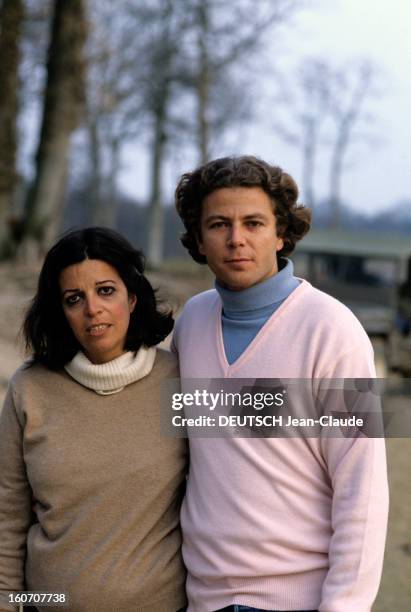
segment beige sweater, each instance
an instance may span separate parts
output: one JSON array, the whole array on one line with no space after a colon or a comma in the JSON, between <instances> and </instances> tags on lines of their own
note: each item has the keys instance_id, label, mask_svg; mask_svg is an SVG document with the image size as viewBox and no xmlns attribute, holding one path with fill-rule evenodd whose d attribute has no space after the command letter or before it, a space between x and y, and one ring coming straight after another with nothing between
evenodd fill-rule
<instances>
[{"instance_id":1,"label":"beige sweater","mask_svg":"<svg viewBox=\"0 0 411 612\"><path fill-rule=\"evenodd\" d=\"M115 395L101 396L77 383L65 371L51 372L40 366L18 370L11 382L0 420L0 593L15 590L65 592L69 598L68 608L43 608L83 612L174 612L185 604L184 584L185 576L180 554L179 508L185 480L186 458L186 441L162 437L160 433L160 385L163 378L177 375L175 357L158 349L154 367L149 376L129 385ZM36 523L31 513L32 495L35 499ZM14 609L0 603L0 611Z\"/></svg>"}]
</instances>

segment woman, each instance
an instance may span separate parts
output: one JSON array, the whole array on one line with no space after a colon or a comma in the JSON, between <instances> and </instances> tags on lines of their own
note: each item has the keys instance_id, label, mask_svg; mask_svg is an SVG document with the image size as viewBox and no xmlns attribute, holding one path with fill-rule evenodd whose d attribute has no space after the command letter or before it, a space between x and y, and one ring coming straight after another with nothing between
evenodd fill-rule
<instances>
[{"instance_id":1,"label":"woman","mask_svg":"<svg viewBox=\"0 0 411 612\"><path fill-rule=\"evenodd\" d=\"M186 452L184 441L160 436L160 385L164 378L178 376L174 356L154 347L173 329L172 315L159 312L152 287L143 275L143 256L123 238L109 229L91 228L66 234L47 254L40 276L37 292L24 322L25 339L33 354L31 362L19 369L12 379L0 420L0 593L24 590L66 595L69 611L135 611L174 612L185 606L184 573L180 553L179 509L185 476ZM0 602L0 611L14 609Z\"/></svg>"}]
</instances>

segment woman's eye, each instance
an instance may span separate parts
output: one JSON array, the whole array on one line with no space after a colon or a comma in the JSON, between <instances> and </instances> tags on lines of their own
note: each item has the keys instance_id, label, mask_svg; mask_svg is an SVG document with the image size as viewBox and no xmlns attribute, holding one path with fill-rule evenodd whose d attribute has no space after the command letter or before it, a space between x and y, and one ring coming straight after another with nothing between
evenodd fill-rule
<instances>
[{"instance_id":1,"label":"woman's eye","mask_svg":"<svg viewBox=\"0 0 411 612\"><path fill-rule=\"evenodd\" d=\"M78 294L74 294L65 298L65 304L68 306L73 306L78 303L79 303L80 299L80 297Z\"/></svg>"},{"instance_id":2,"label":"woman's eye","mask_svg":"<svg viewBox=\"0 0 411 612\"><path fill-rule=\"evenodd\" d=\"M227 224L223 221L218 221L220 222L215 222L210 225L210 229L213 229L220 228L226 225Z\"/></svg>"},{"instance_id":3,"label":"woman's eye","mask_svg":"<svg viewBox=\"0 0 411 612\"><path fill-rule=\"evenodd\" d=\"M248 224L249 227L256 227L262 225L260 221L249 221Z\"/></svg>"},{"instance_id":4,"label":"woman's eye","mask_svg":"<svg viewBox=\"0 0 411 612\"><path fill-rule=\"evenodd\" d=\"M115 292L115 288L111 286L102 286L104 287L100 287L98 291L100 295L107 296L111 295Z\"/></svg>"}]
</instances>

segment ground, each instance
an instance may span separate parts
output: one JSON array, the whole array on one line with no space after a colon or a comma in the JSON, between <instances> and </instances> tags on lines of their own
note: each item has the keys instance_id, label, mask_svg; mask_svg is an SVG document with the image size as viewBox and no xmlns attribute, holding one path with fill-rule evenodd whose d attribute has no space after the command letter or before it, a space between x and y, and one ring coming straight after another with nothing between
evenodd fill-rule
<instances>
[{"instance_id":1,"label":"ground","mask_svg":"<svg viewBox=\"0 0 411 612\"><path fill-rule=\"evenodd\" d=\"M387 440L387 449L390 491L390 517L382 583L376 603L373 612L409 612L411 608L411 486L410 473L411 457L411 440L407 438L394 438ZM23 313L29 302L35 288L37 272L36 268L1 265L0 273L0 401L4 396L8 379L22 361L23 347L16 339ZM204 268L198 267L197 275L185 268L173 272L169 269L163 272L149 275L154 285L161 287L161 294L178 310L189 296L211 285L211 280ZM380 373L384 374L385 369L381 342L375 345L377 366ZM402 408L411 412L411 405L404 405L407 400L401 396L396 398L394 409Z\"/></svg>"}]
</instances>

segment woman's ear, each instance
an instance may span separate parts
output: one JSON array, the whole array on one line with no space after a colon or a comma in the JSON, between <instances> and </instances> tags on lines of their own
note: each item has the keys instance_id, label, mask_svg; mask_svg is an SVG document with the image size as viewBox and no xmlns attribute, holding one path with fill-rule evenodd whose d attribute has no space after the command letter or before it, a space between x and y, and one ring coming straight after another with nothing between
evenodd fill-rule
<instances>
[{"instance_id":1,"label":"woman's ear","mask_svg":"<svg viewBox=\"0 0 411 612\"><path fill-rule=\"evenodd\" d=\"M137 302L137 298L135 294L130 294L129 297L129 306L130 312L131 314L134 310Z\"/></svg>"}]
</instances>

